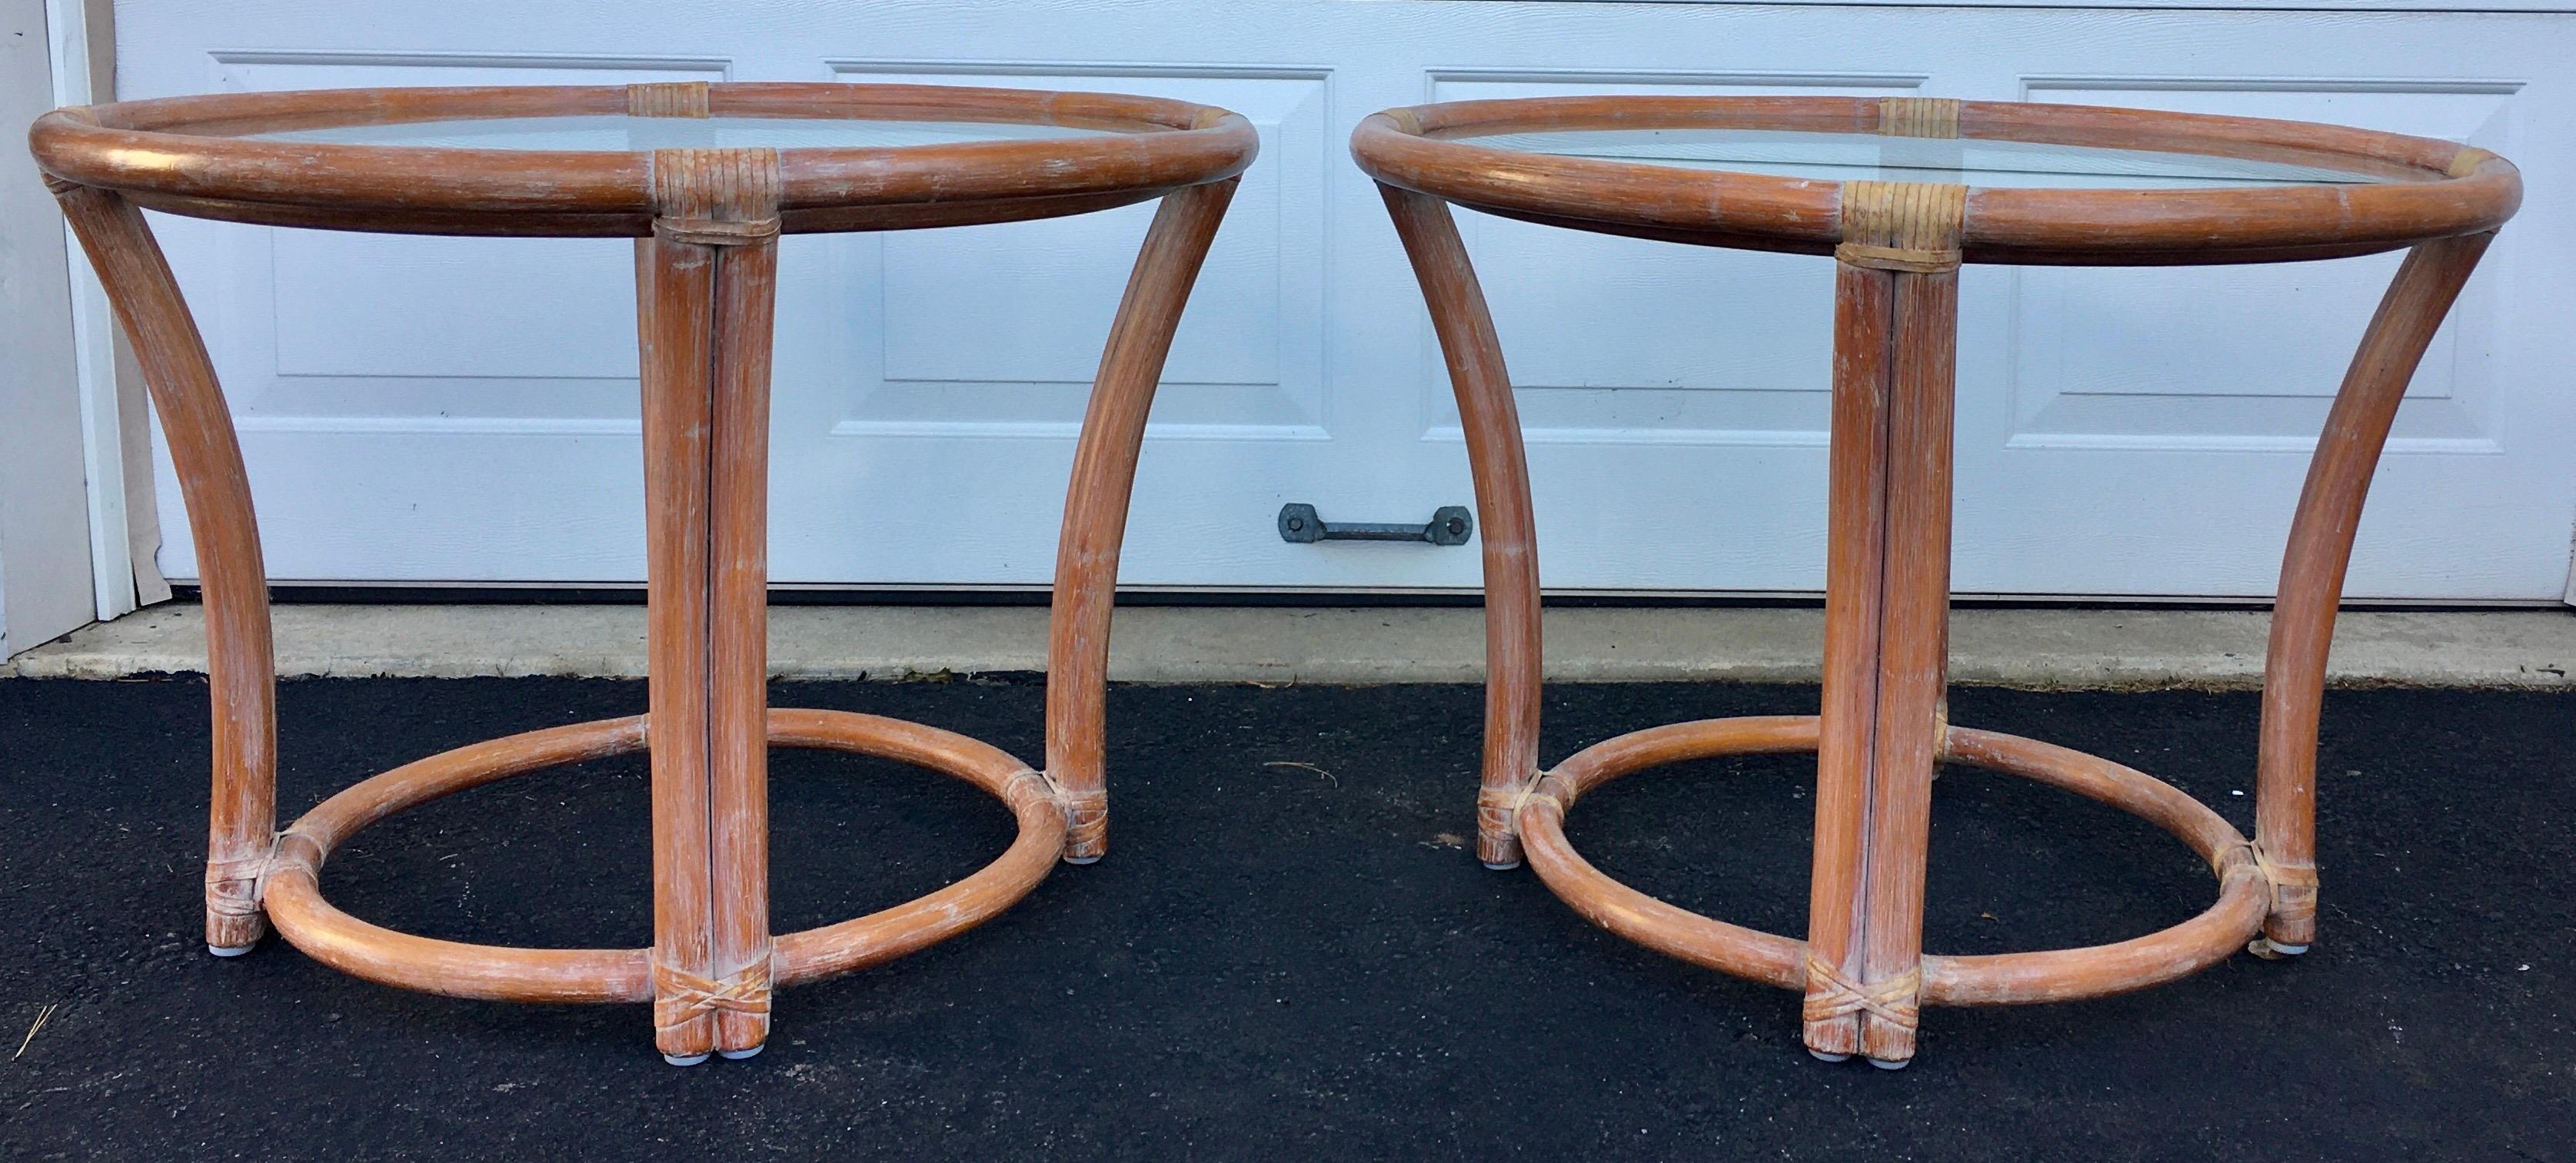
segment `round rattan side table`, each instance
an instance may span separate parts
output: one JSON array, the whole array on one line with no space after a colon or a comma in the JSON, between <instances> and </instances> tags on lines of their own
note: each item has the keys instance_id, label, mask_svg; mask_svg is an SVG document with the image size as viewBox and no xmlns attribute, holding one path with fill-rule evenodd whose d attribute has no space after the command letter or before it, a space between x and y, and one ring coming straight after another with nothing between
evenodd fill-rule
<instances>
[{"instance_id":1,"label":"round rattan side table","mask_svg":"<svg viewBox=\"0 0 2576 1163\"><path fill-rule=\"evenodd\" d=\"M394 89L215 95L60 109L36 122L30 145L131 337L174 459L201 565L215 729L205 927L215 954L244 953L269 926L318 961L375 981L454 996L537 1002L652 1002L658 1048L675 1065L758 1053L769 1029L772 990L884 962L972 928L1024 896L1057 862L1089 863L1105 851L1103 690L1117 559L1147 412L1187 296L1258 136L1244 117L1216 108L1142 97L927 86L691 82L610 87ZM274 817L274 667L263 562L242 457L212 363L141 209L247 223L340 230L463 235L634 237L649 550L649 713L503 737L395 767L334 795L280 832ZM1110 332L1077 446L1054 579L1043 770L956 733L862 714L766 706L766 515L770 359L779 234L892 230L1037 219L1099 210L1161 198ZM431 799L546 766L650 750L655 935L651 949L524 949L465 944L388 931L333 908L320 893L319 872L332 850L365 825ZM1000 858L948 888L891 909L803 932L772 935L768 907L766 752L771 745L859 752L930 768L978 785L1016 813L1019 837Z\"/></svg>"},{"instance_id":2,"label":"round rattan side table","mask_svg":"<svg viewBox=\"0 0 2576 1163\"><path fill-rule=\"evenodd\" d=\"M2454 143L2319 125L2106 108L1912 99L1608 97L1457 102L1391 110L1368 117L1352 136L1357 163L1378 181L1424 292L1461 411L1484 538L1488 679L1477 852L1493 868L1528 862L1550 889L1600 926L1687 961L1804 993L1804 1042L1816 1056L1900 1067L1914 1056L1920 1006L2034 1003L2105 995L2175 980L2245 948L2269 957L2304 952L2316 931L2313 768L2326 658L2353 537L2374 466L2413 370L2494 233L2519 205L2520 177L2502 157ZM2355 255L2412 248L2370 325L2326 420L2289 535L2267 656L2259 742L2257 835L2250 841L2210 808L2140 771L2061 746L1949 724L1945 698L1957 272L1963 263L2115 265L2285 262ZM1836 265L1822 715L1695 721L1594 743L1550 770L1539 769L1540 605L1532 510L1521 430L1495 330L1449 204L1543 224L1691 244L1834 256ZM1986 956L1927 956L1921 949L1931 785L1936 762L1970 764L2034 779L2143 816L2208 860L2219 882L2218 902L2189 922L2108 946ZM1616 883L1568 846L1563 817L1583 792L1644 768L1715 754L1815 752L1817 799L1807 937L1800 941L1699 916Z\"/></svg>"}]
</instances>

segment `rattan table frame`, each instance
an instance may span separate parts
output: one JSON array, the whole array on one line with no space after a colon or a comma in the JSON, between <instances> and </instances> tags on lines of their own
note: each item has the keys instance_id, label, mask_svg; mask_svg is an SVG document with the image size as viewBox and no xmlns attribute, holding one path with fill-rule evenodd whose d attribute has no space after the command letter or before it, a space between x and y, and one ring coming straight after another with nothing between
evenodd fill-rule
<instances>
[{"instance_id":1,"label":"rattan table frame","mask_svg":"<svg viewBox=\"0 0 2576 1163\"><path fill-rule=\"evenodd\" d=\"M2018 1004L2103 996L2195 973L2242 948L2270 957L2305 952L2316 934L2314 771L2325 665L2346 568L2372 471L2417 363L2494 233L2519 205L2520 176L2503 158L2448 142L2310 124L2105 108L1907 98L1674 98L1614 96L1459 102L1388 110L1365 119L1351 139L1357 163L1378 182L1421 285L1460 409L1483 535L1488 677L1476 851L1489 868L1529 863L1550 889L1599 926L1686 961L1803 993L1803 1042L1816 1057L1902 1067L1915 1055L1920 1006ZM2259 742L2257 834L2251 841L2204 804L2135 769L2047 743L1951 725L1945 700L1957 274L1963 262L2107 265L2253 263L2337 257L2412 248L2368 328L2324 425L2290 531L2267 652ZM1543 224L1699 245L1834 255L1836 278L1822 715L1709 720L1652 728L1593 744L1548 770L1539 766L1540 588L1526 454L1498 339L1450 204ZM2182 840L2218 877L2218 901L2193 919L2150 935L2105 946L1986 956L1924 955L1921 941L1932 781L1941 761L2031 777L2141 816ZM1612 881L1567 844L1563 816L1584 792L1637 770L1710 755L1812 752L1819 757L1808 935L1801 941L1699 916ZM2003 140L2200 154L2324 166L2399 181L2177 189L1977 188L1939 183L1810 180L1528 152L1478 144L1478 136L1513 132L1698 127Z\"/></svg>"},{"instance_id":2,"label":"rattan table frame","mask_svg":"<svg viewBox=\"0 0 2576 1163\"><path fill-rule=\"evenodd\" d=\"M61 109L36 122L30 146L127 330L170 447L200 561L213 715L213 778L205 920L210 951L245 953L271 925L296 948L351 975L444 995L531 1002L652 1002L658 1049L675 1065L756 1054L767 1039L773 989L877 965L975 927L1026 895L1057 863L1096 861L1107 847L1103 704L1119 548L1149 407L1187 296L1258 136L1244 117L1214 107L1128 96L929 86L688 82L596 87L348 90L188 97ZM241 449L204 343L141 211L282 226L430 234L635 238L648 533L649 713L498 738L392 768L334 795L280 832L275 827L275 675L265 572ZM963 735L870 715L767 707L765 643L768 397L778 235L1029 221L1161 198L1112 326L1075 451L1054 581L1042 770ZM322 898L319 872L331 852L364 826L425 801L531 770L638 750L651 751L655 941L650 949L527 949L468 944L394 932L346 914ZM1016 814L1018 837L998 859L950 887L888 910L799 933L772 935L768 904L766 750L773 745L858 752L929 768L979 786ZM446 149L257 140L262 131L457 119L604 114L988 121L1115 131L1095 136L866 148L698 148L624 152Z\"/></svg>"}]
</instances>

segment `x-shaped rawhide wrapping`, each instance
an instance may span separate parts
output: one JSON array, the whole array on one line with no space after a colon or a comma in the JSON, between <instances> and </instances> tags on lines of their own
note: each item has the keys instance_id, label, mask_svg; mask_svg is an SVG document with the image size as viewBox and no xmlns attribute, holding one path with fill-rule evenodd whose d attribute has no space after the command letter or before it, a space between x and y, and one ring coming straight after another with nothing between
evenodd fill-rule
<instances>
[{"instance_id":1,"label":"x-shaped rawhide wrapping","mask_svg":"<svg viewBox=\"0 0 2576 1163\"><path fill-rule=\"evenodd\" d=\"M1803 1012L1805 1022L1814 1023L1856 1013L1866 1013L1873 1019L1893 1023L1909 1030L1918 1026L1921 971L1917 968L1868 986L1855 983L1821 960L1811 957L1807 961L1808 980Z\"/></svg>"},{"instance_id":2,"label":"x-shaped rawhide wrapping","mask_svg":"<svg viewBox=\"0 0 2576 1163\"><path fill-rule=\"evenodd\" d=\"M1068 853L1096 854L1105 843L1107 820L1107 793L1103 791L1067 791L1055 793L1066 818L1065 846Z\"/></svg>"},{"instance_id":3,"label":"x-shaped rawhide wrapping","mask_svg":"<svg viewBox=\"0 0 2576 1163\"><path fill-rule=\"evenodd\" d=\"M2293 866L2274 863L2259 843L2246 842L2240 848L2250 855L2252 864L2269 885L2271 894L2271 911L2274 916L2302 920L2313 917L2317 906L2320 886L2318 872L2313 865Z\"/></svg>"},{"instance_id":4,"label":"x-shaped rawhide wrapping","mask_svg":"<svg viewBox=\"0 0 2576 1163\"><path fill-rule=\"evenodd\" d=\"M219 915L241 917L256 917L262 914L261 879L271 861L269 854L263 853L255 857L209 863L206 875L209 911Z\"/></svg>"},{"instance_id":5,"label":"x-shaped rawhide wrapping","mask_svg":"<svg viewBox=\"0 0 2576 1163\"><path fill-rule=\"evenodd\" d=\"M769 965L764 962L747 967L721 980L713 980L657 962L652 969L655 988L655 1019L658 1030L672 1030L700 1017L721 1012L764 1015L770 1012L771 976Z\"/></svg>"},{"instance_id":6,"label":"x-shaped rawhide wrapping","mask_svg":"<svg viewBox=\"0 0 2576 1163\"><path fill-rule=\"evenodd\" d=\"M1527 784L1517 787L1483 787L1479 789L1477 802L1481 826L1497 832L1517 834L1517 813L1527 801L1537 780L1534 775Z\"/></svg>"}]
</instances>

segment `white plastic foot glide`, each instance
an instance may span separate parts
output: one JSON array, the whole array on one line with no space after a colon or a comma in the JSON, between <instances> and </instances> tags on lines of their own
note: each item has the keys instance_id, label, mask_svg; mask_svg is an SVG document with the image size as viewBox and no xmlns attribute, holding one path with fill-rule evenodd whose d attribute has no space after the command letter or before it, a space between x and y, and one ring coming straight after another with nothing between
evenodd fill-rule
<instances>
[{"instance_id":1,"label":"white plastic foot glide","mask_svg":"<svg viewBox=\"0 0 2576 1163\"><path fill-rule=\"evenodd\" d=\"M1911 1059L1885 1059L1872 1057L1867 1059L1870 1065L1878 1069L1888 1071L1895 1071L1905 1069L1910 1063Z\"/></svg>"},{"instance_id":2,"label":"white plastic foot glide","mask_svg":"<svg viewBox=\"0 0 2576 1163\"><path fill-rule=\"evenodd\" d=\"M760 1054L765 1047L765 1043L747 1049L733 1050L718 1050L717 1055L729 1060L742 1060L751 1058Z\"/></svg>"},{"instance_id":3,"label":"white plastic foot glide","mask_svg":"<svg viewBox=\"0 0 2576 1163\"><path fill-rule=\"evenodd\" d=\"M1094 864L1100 861L1103 857L1096 855L1095 856L1083 857L1066 856L1062 858L1063 862L1069 865L1080 866L1086 866Z\"/></svg>"},{"instance_id":4,"label":"white plastic foot glide","mask_svg":"<svg viewBox=\"0 0 2576 1163\"><path fill-rule=\"evenodd\" d=\"M1495 871L1507 871L1521 867L1523 862L1519 860L1499 863L1493 862L1479 861L1485 869Z\"/></svg>"},{"instance_id":5,"label":"white plastic foot glide","mask_svg":"<svg viewBox=\"0 0 2576 1163\"><path fill-rule=\"evenodd\" d=\"M229 958L241 956L251 951L254 945L228 946L220 946L208 944L207 950L212 956L220 958Z\"/></svg>"},{"instance_id":6,"label":"white plastic foot glide","mask_svg":"<svg viewBox=\"0 0 2576 1163\"><path fill-rule=\"evenodd\" d=\"M1811 1047L1806 1050L1812 1057L1821 1062L1830 1063L1840 1063L1848 1060L1852 1056L1847 1053L1837 1053L1822 1051Z\"/></svg>"},{"instance_id":7,"label":"white plastic foot glide","mask_svg":"<svg viewBox=\"0 0 2576 1163\"><path fill-rule=\"evenodd\" d=\"M711 1055L704 1053L692 1055L679 1055L663 1054L665 1062L673 1066L686 1067L699 1065L707 1061Z\"/></svg>"},{"instance_id":8,"label":"white plastic foot glide","mask_svg":"<svg viewBox=\"0 0 2576 1163\"><path fill-rule=\"evenodd\" d=\"M2297 956L2306 953L2310 947L2306 944L2292 945L2274 943L2267 938L2258 936L2248 943L2247 952L2261 959L2276 960Z\"/></svg>"}]
</instances>

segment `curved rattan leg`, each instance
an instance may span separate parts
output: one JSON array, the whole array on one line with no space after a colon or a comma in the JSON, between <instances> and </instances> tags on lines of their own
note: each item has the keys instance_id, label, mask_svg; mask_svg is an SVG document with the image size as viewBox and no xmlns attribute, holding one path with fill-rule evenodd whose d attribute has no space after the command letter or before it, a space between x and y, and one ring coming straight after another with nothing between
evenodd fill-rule
<instances>
[{"instance_id":1,"label":"curved rattan leg","mask_svg":"<svg viewBox=\"0 0 2576 1163\"><path fill-rule=\"evenodd\" d=\"M206 931L209 950L222 957L245 952L266 929L260 903L260 879L273 848L275 727L273 648L263 560L250 491L231 417L203 342L175 280L140 211L116 192L57 183L53 187L130 338L169 445L187 511L198 562L207 630L212 726L212 790L206 882Z\"/></svg>"},{"instance_id":2,"label":"curved rattan leg","mask_svg":"<svg viewBox=\"0 0 2576 1163\"><path fill-rule=\"evenodd\" d=\"M1076 450L1066 500L1053 587L1045 718L1046 774L1065 808L1069 828L1063 859L1076 865L1096 862L1106 851L1105 708L1109 645L1119 558L1136 469L1152 400L1187 299L1238 182L1231 179L1174 191L1163 198L1136 261L1105 347Z\"/></svg>"},{"instance_id":3,"label":"curved rattan leg","mask_svg":"<svg viewBox=\"0 0 2576 1163\"><path fill-rule=\"evenodd\" d=\"M2317 903L2314 826L2317 731L2333 628L2352 547L2374 469L2405 391L2430 342L2494 235L2490 232L2423 243L2411 250L2372 319L2330 411L2307 475L2285 554L2267 652L2258 763L2257 841L2260 864L2273 883L2272 906L2257 953L2302 953L2314 939Z\"/></svg>"},{"instance_id":4,"label":"curved rattan leg","mask_svg":"<svg viewBox=\"0 0 2576 1163\"><path fill-rule=\"evenodd\" d=\"M1538 778L1537 756L1542 682L1541 607L1533 513L1525 450L1509 379L1490 312L1447 203L1434 197L1383 185L1379 188L1412 262L1446 360L1460 413L1474 484L1482 549L1487 667L1485 723L1477 831L1477 856L1490 868L1512 868L1523 860L1515 812Z\"/></svg>"},{"instance_id":5,"label":"curved rattan leg","mask_svg":"<svg viewBox=\"0 0 2576 1163\"><path fill-rule=\"evenodd\" d=\"M674 1063L701 1062L710 1051L745 1058L763 1046L769 1027L772 958L766 854L766 474L770 356L775 291L778 170L771 149L658 150L653 159L656 211L653 237L638 244L638 289L648 534L651 764L655 874L655 940L652 957L657 1044Z\"/></svg>"}]
</instances>

